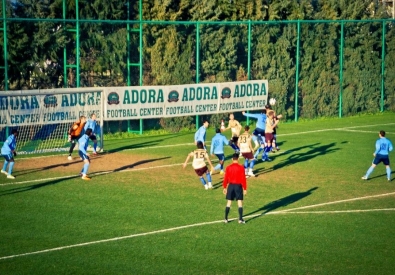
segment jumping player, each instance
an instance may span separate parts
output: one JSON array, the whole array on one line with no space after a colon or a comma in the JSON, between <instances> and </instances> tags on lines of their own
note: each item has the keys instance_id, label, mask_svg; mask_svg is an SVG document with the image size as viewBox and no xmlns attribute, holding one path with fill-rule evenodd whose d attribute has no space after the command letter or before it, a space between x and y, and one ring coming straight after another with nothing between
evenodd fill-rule
<instances>
[{"instance_id":1,"label":"jumping player","mask_svg":"<svg viewBox=\"0 0 395 275\"><path fill-rule=\"evenodd\" d=\"M70 147L69 152L68 160L72 160L72 156L71 156L74 149L78 140L81 136L81 134L83 130L86 123L86 118L85 116L81 116L77 122L73 123L72 127L70 128L68 132L69 136L69 140L71 143Z\"/></svg>"},{"instance_id":2,"label":"jumping player","mask_svg":"<svg viewBox=\"0 0 395 275\"><path fill-rule=\"evenodd\" d=\"M190 157L193 157L193 160L192 165L201 182L206 190L213 187L212 186L212 181L210 173L213 169L213 167L210 159L207 153L206 149L204 149L203 142L198 140L197 144L197 148L193 152L189 153L184 163L183 164L183 168L185 168ZM205 162L205 158L209 164L211 169L210 170L209 170ZM207 182L207 184L203 176L205 174L206 174Z\"/></svg>"},{"instance_id":3,"label":"jumping player","mask_svg":"<svg viewBox=\"0 0 395 275\"><path fill-rule=\"evenodd\" d=\"M230 114L229 117L228 127L223 130L224 131L231 129L231 134L230 145L235 151L235 153L239 153L240 152L240 148L237 146L238 142L239 135L242 128L241 124L236 120L234 118L234 114Z\"/></svg>"}]
</instances>

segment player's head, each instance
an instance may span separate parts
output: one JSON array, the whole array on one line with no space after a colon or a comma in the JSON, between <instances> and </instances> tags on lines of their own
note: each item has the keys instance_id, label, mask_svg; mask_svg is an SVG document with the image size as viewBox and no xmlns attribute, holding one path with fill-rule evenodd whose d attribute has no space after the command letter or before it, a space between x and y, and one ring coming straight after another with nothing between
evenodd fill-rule
<instances>
[{"instance_id":1,"label":"player's head","mask_svg":"<svg viewBox=\"0 0 395 275\"><path fill-rule=\"evenodd\" d=\"M94 113L91 114L91 119L94 120L96 120L96 114Z\"/></svg>"},{"instance_id":2,"label":"player's head","mask_svg":"<svg viewBox=\"0 0 395 275\"><path fill-rule=\"evenodd\" d=\"M16 129L12 129L11 134L15 136L18 136L18 130Z\"/></svg>"},{"instance_id":3,"label":"player's head","mask_svg":"<svg viewBox=\"0 0 395 275\"><path fill-rule=\"evenodd\" d=\"M233 120L234 118L234 114L232 113L230 114L229 115L229 119Z\"/></svg>"},{"instance_id":4,"label":"player's head","mask_svg":"<svg viewBox=\"0 0 395 275\"><path fill-rule=\"evenodd\" d=\"M384 130L380 130L379 134L381 137L385 137L385 133L386 134Z\"/></svg>"},{"instance_id":5,"label":"player's head","mask_svg":"<svg viewBox=\"0 0 395 275\"><path fill-rule=\"evenodd\" d=\"M88 128L85 132L86 135L90 136L92 133L92 129L90 128Z\"/></svg>"},{"instance_id":6,"label":"player's head","mask_svg":"<svg viewBox=\"0 0 395 275\"><path fill-rule=\"evenodd\" d=\"M274 117L274 112L275 111L271 110L266 114L270 117Z\"/></svg>"},{"instance_id":7,"label":"player's head","mask_svg":"<svg viewBox=\"0 0 395 275\"><path fill-rule=\"evenodd\" d=\"M80 116L79 120L81 121L79 122L85 122L86 121L86 117L84 116Z\"/></svg>"},{"instance_id":8,"label":"player's head","mask_svg":"<svg viewBox=\"0 0 395 275\"><path fill-rule=\"evenodd\" d=\"M200 149L204 149L204 146L202 141L198 141L197 144L197 148Z\"/></svg>"},{"instance_id":9,"label":"player's head","mask_svg":"<svg viewBox=\"0 0 395 275\"><path fill-rule=\"evenodd\" d=\"M216 128L216 133L221 133L221 132L220 128Z\"/></svg>"},{"instance_id":10,"label":"player's head","mask_svg":"<svg viewBox=\"0 0 395 275\"><path fill-rule=\"evenodd\" d=\"M247 133L250 129L250 128L247 124L244 128L244 129Z\"/></svg>"},{"instance_id":11,"label":"player's head","mask_svg":"<svg viewBox=\"0 0 395 275\"><path fill-rule=\"evenodd\" d=\"M266 105L265 106L266 111L267 110L271 110L271 106L268 104Z\"/></svg>"},{"instance_id":12,"label":"player's head","mask_svg":"<svg viewBox=\"0 0 395 275\"><path fill-rule=\"evenodd\" d=\"M203 126L206 128L208 128L209 124L208 120L204 120L203 122Z\"/></svg>"},{"instance_id":13,"label":"player's head","mask_svg":"<svg viewBox=\"0 0 395 275\"><path fill-rule=\"evenodd\" d=\"M234 160L238 160L239 158L239 153L235 153L232 155L232 159Z\"/></svg>"}]
</instances>

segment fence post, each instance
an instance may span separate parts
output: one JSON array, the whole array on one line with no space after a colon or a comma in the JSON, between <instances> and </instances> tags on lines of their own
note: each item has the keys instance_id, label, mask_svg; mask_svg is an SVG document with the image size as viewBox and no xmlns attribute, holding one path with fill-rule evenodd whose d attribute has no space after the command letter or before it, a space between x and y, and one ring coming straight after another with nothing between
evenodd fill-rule
<instances>
[{"instance_id":1,"label":"fence post","mask_svg":"<svg viewBox=\"0 0 395 275\"><path fill-rule=\"evenodd\" d=\"M383 112L384 110L384 96L385 82L384 84L385 78L385 47L386 39L385 41L386 29L386 23L384 19L382 22L382 46L381 67L381 92L380 107L380 111Z\"/></svg>"},{"instance_id":2,"label":"fence post","mask_svg":"<svg viewBox=\"0 0 395 275\"><path fill-rule=\"evenodd\" d=\"M340 54L339 52L340 57L339 61L340 65L339 74L339 82L340 80L339 87L339 118L343 117L342 116L342 102L343 84L343 59L344 51L343 53L344 45L344 22L342 19L341 24L340 45Z\"/></svg>"},{"instance_id":3,"label":"fence post","mask_svg":"<svg viewBox=\"0 0 395 275\"><path fill-rule=\"evenodd\" d=\"M298 18L297 23L297 40L296 59L296 67L295 86L295 121L298 121L298 84L299 80L300 54L300 21Z\"/></svg>"}]
</instances>

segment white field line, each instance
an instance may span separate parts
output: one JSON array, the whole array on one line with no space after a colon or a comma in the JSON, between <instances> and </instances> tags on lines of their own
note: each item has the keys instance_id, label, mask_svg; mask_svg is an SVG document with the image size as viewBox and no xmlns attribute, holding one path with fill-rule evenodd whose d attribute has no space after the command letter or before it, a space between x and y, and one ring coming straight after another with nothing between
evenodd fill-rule
<instances>
[{"instance_id":1,"label":"white field line","mask_svg":"<svg viewBox=\"0 0 395 275\"><path fill-rule=\"evenodd\" d=\"M138 168L128 169L117 171L108 171L92 173L90 175L96 176L101 175L112 173L123 172L132 172L145 170L152 169L170 167L175 166L179 166L181 167L183 163L178 163L176 164L162 165L146 167ZM30 183L48 181L58 180L63 179L77 178L81 177L78 175L71 175L69 176L56 177L50 178L46 178L33 180L18 182L12 182L1 184L0 185L0 186L15 185L25 184Z\"/></svg>"},{"instance_id":2,"label":"white field line","mask_svg":"<svg viewBox=\"0 0 395 275\"><path fill-rule=\"evenodd\" d=\"M132 238L145 236L168 232L195 227L202 226L219 223L223 223L223 220L216 220L218 221L204 222L187 225L164 229L147 232L118 237L100 240L59 247L36 251L31 252L0 257L0 260L8 259L39 254L56 251L85 246L128 239ZM298 212L290 212L292 211L301 209L312 208L321 206L353 201L373 198L386 196L395 195L395 191L391 193L387 193L356 198L349 199L330 202L289 209L287 210L270 212L264 215L273 214L297 214ZM336 213L333 211L318 211L324 213ZM354 212L358 211L361 212L365 212L368 210L349 210ZM256 215L247 216L245 217L254 217L262 215L260 214ZM389 209L381 209L381 211L385 211L389 211ZM380 211L379 209L374 209L370 211ZM305 212L299 212L301 213L305 214Z\"/></svg>"},{"instance_id":3,"label":"white field line","mask_svg":"<svg viewBox=\"0 0 395 275\"><path fill-rule=\"evenodd\" d=\"M364 209L346 210L342 210L322 211L299 211L281 212L281 211L273 213L274 214L325 214L348 213L354 213L373 212L378 212L391 211L395 211L395 208L383 208L379 209ZM266 214L270 214L270 211L269 213Z\"/></svg>"}]
</instances>

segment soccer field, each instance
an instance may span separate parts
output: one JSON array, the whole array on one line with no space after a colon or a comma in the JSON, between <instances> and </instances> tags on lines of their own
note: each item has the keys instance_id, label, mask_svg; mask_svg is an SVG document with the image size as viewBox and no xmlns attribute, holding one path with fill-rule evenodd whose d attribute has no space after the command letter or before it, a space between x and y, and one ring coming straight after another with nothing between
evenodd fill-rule
<instances>
[{"instance_id":1,"label":"soccer field","mask_svg":"<svg viewBox=\"0 0 395 275\"><path fill-rule=\"evenodd\" d=\"M395 267L395 180L387 181L383 164L378 165L368 181L361 180L371 163L379 130L385 130L389 139L395 144L395 113L385 113L368 116L314 120L280 124L278 131L279 152L271 153L272 162L257 162L253 171L258 177L247 179L248 191L244 201L244 218L247 224L238 224L236 201L232 205L229 224L223 222L226 201L222 192L222 174L213 174L213 190L204 190L190 163L184 170L182 165L188 153L194 149L193 133L165 135L106 141L105 152L92 159L90 170L91 181L82 181L78 175L82 165L75 152L73 161L68 161L66 155L46 156L17 156L14 172L15 180L0 176L0 274L392 274ZM232 149L227 146L225 166L231 162ZM215 134L211 126L206 136L208 142ZM390 157L394 171L395 152Z\"/></svg>"}]
</instances>

